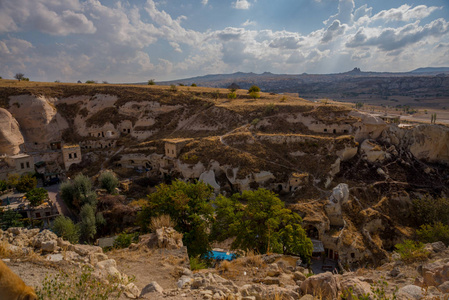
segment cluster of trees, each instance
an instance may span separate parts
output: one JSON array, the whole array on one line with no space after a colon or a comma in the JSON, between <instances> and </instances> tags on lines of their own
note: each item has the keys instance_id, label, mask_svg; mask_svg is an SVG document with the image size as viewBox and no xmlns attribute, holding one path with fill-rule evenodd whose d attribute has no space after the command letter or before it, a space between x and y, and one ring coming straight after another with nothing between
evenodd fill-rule
<instances>
[{"instance_id":1,"label":"cluster of trees","mask_svg":"<svg viewBox=\"0 0 449 300\"><path fill-rule=\"evenodd\" d=\"M35 188L37 185L37 179L31 174L24 174L20 176L17 174L9 174L7 180L0 180L0 191L3 191L9 188L15 188L18 192L22 192L23 193L28 192Z\"/></svg>"},{"instance_id":2,"label":"cluster of trees","mask_svg":"<svg viewBox=\"0 0 449 300\"><path fill-rule=\"evenodd\" d=\"M419 240L425 243L429 243L438 241L442 241L445 245L449 246L449 198L440 197L434 198L429 195L414 200L412 213L415 223L419 228L416 233Z\"/></svg>"},{"instance_id":3,"label":"cluster of trees","mask_svg":"<svg viewBox=\"0 0 449 300\"><path fill-rule=\"evenodd\" d=\"M22 73L16 73L14 77L16 79L19 81L29 81L29 78L23 76L25 75Z\"/></svg>"},{"instance_id":4,"label":"cluster of trees","mask_svg":"<svg viewBox=\"0 0 449 300\"><path fill-rule=\"evenodd\" d=\"M101 212L97 212L98 206L97 194L92 188L92 183L89 177L79 174L71 181L63 182L60 187L60 193L61 197L68 207L79 216L79 222L75 225L71 219L61 216L56 219L53 225L53 229L56 234L74 243L81 239L82 242L91 242L95 237L98 231L106 222ZM109 193L114 193L119 181L112 172L104 172L99 176L100 187L105 189Z\"/></svg>"},{"instance_id":5,"label":"cluster of trees","mask_svg":"<svg viewBox=\"0 0 449 300\"><path fill-rule=\"evenodd\" d=\"M139 215L139 222L143 229L148 229L152 218L162 215L169 215L176 224L175 228L183 234L183 242L188 247L189 255L194 257L205 254L211 250L211 243L215 240L222 241L230 237L237 237L232 245L233 249L252 250L262 253L271 252L297 254L306 260L310 258L313 247L312 243L301 226L302 220L300 216L285 207L283 202L272 192L265 189L259 189L255 191L246 191L241 194L235 194L229 198L221 195L212 201L213 189L203 182L187 183L176 180L171 185L163 184L156 187L156 192L148 196L148 202Z\"/></svg>"}]
</instances>

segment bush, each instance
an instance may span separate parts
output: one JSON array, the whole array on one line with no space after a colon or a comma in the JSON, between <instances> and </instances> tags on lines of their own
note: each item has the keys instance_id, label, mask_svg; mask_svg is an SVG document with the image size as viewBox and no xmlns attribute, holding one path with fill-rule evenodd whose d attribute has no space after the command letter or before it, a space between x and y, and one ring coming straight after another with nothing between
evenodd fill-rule
<instances>
[{"instance_id":1,"label":"bush","mask_svg":"<svg viewBox=\"0 0 449 300\"><path fill-rule=\"evenodd\" d=\"M151 221L149 227L152 232L154 232L158 229L162 228L163 227L173 227L173 229L176 225L177 224L173 221L172 221L170 216L168 215L162 215L158 216L151 218Z\"/></svg>"},{"instance_id":2,"label":"bush","mask_svg":"<svg viewBox=\"0 0 449 300\"><path fill-rule=\"evenodd\" d=\"M1 218L0 217L1 229L5 230L11 227L24 227L23 219L22 215L15 211L11 210L8 210L4 211L0 214Z\"/></svg>"},{"instance_id":3,"label":"bush","mask_svg":"<svg viewBox=\"0 0 449 300\"><path fill-rule=\"evenodd\" d=\"M49 198L47 189L42 188L34 188L26 193L25 195L28 200L29 201L31 206L35 207L41 205L44 201L45 200Z\"/></svg>"},{"instance_id":4,"label":"bush","mask_svg":"<svg viewBox=\"0 0 449 300\"><path fill-rule=\"evenodd\" d=\"M255 85L253 85L249 88L248 93L256 92L257 93L261 91L259 87Z\"/></svg>"},{"instance_id":5,"label":"bush","mask_svg":"<svg viewBox=\"0 0 449 300\"><path fill-rule=\"evenodd\" d=\"M190 266L193 271L207 268L207 262L201 259L200 256L190 257Z\"/></svg>"},{"instance_id":6,"label":"bush","mask_svg":"<svg viewBox=\"0 0 449 300\"><path fill-rule=\"evenodd\" d=\"M123 232L124 233L119 234L115 240L114 239L113 247L119 249L130 247L131 243L139 241L138 240L139 234L137 233L128 234Z\"/></svg>"},{"instance_id":7,"label":"bush","mask_svg":"<svg viewBox=\"0 0 449 300\"><path fill-rule=\"evenodd\" d=\"M250 97L254 98L252 99L260 98L260 94L257 92L251 92L249 93Z\"/></svg>"},{"instance_id":8,"label":"bush","mask_svg":"<svg viewBox=\"0 0 449 300\"><path fill-rule=\"evenodd\" d=\"M433 198L428 195L420 199L415 199L413 202L413 206L412 215L414 218L417 225L432 224L436 222L440 222L444 224L449 224L449 198L442 198L444 197L437 198Z\"/></svg>"},{"instance_id":9,"label":"bush","mask_svg":"<svg viewBox=\"0 0 449 300\"><path fill-rule=\"evenodd\" d=\"M404 242L399 244L395 245L396 250L399 254L401 258L401 260L408 263L416 261L425 260L429 256L429 252L427 252L424 248L424 244L420 242L416 242L412 240L405 240Z\"/></svg>"},{"instance_id":10,"label":"bush","mask_svg":"<svg viewBox=\"0 0 449 300\"><path fill-rule=\"evenodd\" d=\"M25 174L21 176L19 181L17 185L16 186L17 191L22 192L26 192L30 191L35 188L36 188L37 184L37 179L31 175L27 174Z\"/></svg>"},{"instance_id":11,"label":"bush","mask_svg":"<svg viewBox=\"0 0 449 300\"><path fill-rule=\"evenodd\" d=\"M449 244L449 226L439 222L436 223L432 224L427 224L423 225L417 230L417 234L418 238L421 242L427 243L431 243L439 241L442 241L447 247Z\"/></svg>"},{"instance_id":12,"label":"bush","mask_svg":"<svg viewBox=\"0 0 449 300\"><path fill-rule=\"evenodd\" d=\"M65 240L68 240L70 243L75 244L79 242L80 232L80 230L78 226L74 224L70 218L63 216L58 216L54 221L52 227L52 229L57 235Z\"/></svg>"},{"instance_id":13,"label":"bush","mask_svg":"<svg viewBox=\"0 0 449 300\"><path fill-rule=\"evenodd\" d=\"M109 194L111 194L115 192L115 190L119 183L119 181L115 175L115 174L109 171L105 171L107 172L104 172L100 175L99 180L101 188L106 189Z\"/></svg>"},{"instance_id":14,"label":"bush","mask_svg":"<svg viewBox=\"0 0 449 300\"><path fill-rule=\"evenodd\" d=\"M236 99L237 96L235 92L232 92L228 94L227 97L229 99Z\"/></svg>"},{"instance_id":15,"label":"bush","mask_svg":"<svg viewBox=\"0 0 449 300\"><path fill-rule=\"evenodd\" d=\"M7 180L7 184L9 187L13 187L15 188L19 182L20 178L21 177L17 174L9 174Z\"/></svg>"},{"instance_id":16,"label":"bush","mask_svg":"<svg viewBox=\"0 0 449 300\"><path fill-rule=\"evenodd\" d=\"M172 92L177 92L177 88L176 85L172 84L171 83L169 91L170 90Z\"/></svg>"},{"instance_id":17,"label":"bush","mask_svg":"<svg viewBox=\"0 0 449 300\"><path fill-rule=\"evenodd\" d=\"M81 273L73 269L69 272L65 271L61 271L57 274L50 277L46 276L42 283L42 287L35 290L40 300L66 300L64 299L96 300L119 299L121 294L120 285L124 283L116 277L110 276L106 280L100 280L95 276L93 274L94 269L86 265L81 268Z\"/></svg>"},{"instance_id":18,"label":"bush","mask_svg":"<svg viewBox=\"0 0 449 300\"><path fill-rule=\"evenodd\" d=\"M0 180L0 192L1 192L5 191L8 187L7 182L3 180Z\"/></svg>"}]
</instances>

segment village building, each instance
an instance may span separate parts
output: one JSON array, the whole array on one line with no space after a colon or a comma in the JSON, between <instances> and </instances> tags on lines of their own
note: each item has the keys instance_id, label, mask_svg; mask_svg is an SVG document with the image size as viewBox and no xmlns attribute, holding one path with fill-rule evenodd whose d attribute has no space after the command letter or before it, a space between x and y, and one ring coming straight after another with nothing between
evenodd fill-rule
<instances>
[{"instance_id":1,"label":"village building","mask_svg":"<svg viewBox=\"0 0 449 300\"><path fill-rule=\"evenodd\" d=\"M179 155L182 149L188 142L192 140L193 139L166 139L164 140L165 144L165 155L168 157L173 158L177 158Z\"/></svg>"},{"instance_id":2,"label":"village building","mask_svg":"<svg viewBox=\"0 0 449 300\"><path fill-rule=\"evenodd\" d=\"M16 154L18 155L10 156L6 156L5 160L9 166L10 168L9 174L14 173L20 175L34 172L34 162L33 158L29 155L25 154Z\"/></svg>"},{"instance_id":3,"label":"village building","mask_svg":"<svg viewBox=\"0 0 449 300\"><path fill-rule=\"evenodd\" d=\"M82 161L81 150L79 145L64 145L62 148L63 159L64 163L65 169L68 170L72 164L76 164L81 162Z\"/></svg>"}]
</instances>

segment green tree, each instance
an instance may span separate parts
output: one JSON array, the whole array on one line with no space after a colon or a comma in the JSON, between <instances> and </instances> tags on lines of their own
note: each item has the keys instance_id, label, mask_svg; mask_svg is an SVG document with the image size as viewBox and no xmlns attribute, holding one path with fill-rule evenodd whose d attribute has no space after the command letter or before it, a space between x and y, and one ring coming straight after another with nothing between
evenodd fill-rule
<instances>
[{"instance_id":1,"label":"green tree","mask_svg":"<svg viewBox=\"0 0 449 300\"><path fill-rule=\"evenodd\" d=\"M248 93L255 92L257 93L261 91L259 87L255 85L253 85L249 88Z\"/></svg>"},{"instance_id":2,"label":"green tree","mask_svg":"<svg viewBox=\"0 0 449 300\"><path fill-rule=\"evenodd\" d=\"M449 244L449 226L444 224L440 222L437 222L433 224L429 224L421 225L420 229L418 229L416 233L417 233L418 239L422 242L427 243L431 243L439 241L442 241L447 247Z\"/></svg>"},{"instance_id":3,"label":"green tree","mask_svg":"<svg viewBox=\"0 0 449 300\"><path fill-rule=\"evenodd\" d=\"M236 92L230 92L229 94L228 92L227 98L230 99L236 99L237 95Z\"/></svg>"},{"instance_id":4,"label":"green tree","mask_svg":"<svg viewBox=\"0 0 449 300\"><path fill-rule=\"evenodd\" d=\"M240 195L233 195L230 200L219 196L215 202L216 210L216 223L212 231L218 238L222 240L228 237L235 236L236 238L232 245L233 249L254 250L260 253L275 252L288 254L299 254L303 259L308 260L311 255L313 247L312 243L301 226L302 220L299 215L286 208L283 202L272 192L265 189L259 189L255 191L245 191ZM237 202L243 202L247 204L244 207Z\"/></svg>"},{"instance_id":5,"label":"green tree","mask_svg":"<svg viewBox=\"0 0 449 300\"><path fill-rule=\"evenodd\" d=\"M8 187L8 185L6 181L2 180L0 180L0 192L1 192L5 191Z\"/></svg>"},{"instance_id":6,"label":"green tree","mask_svg":"<svg viewBox=\"0 0 449 300\"><path fill-rule=\"evenodd\" d=\"M436 222L440 222L444 224L449 224L449 198L437 197L439 198L434 198L429 195L424 196L424 197L413 200L412 216L413 216L418 226L425 224L432 224Z\"/></svg>"},{"instance_id":7,"label":"green tree","mask_svg":"<svg viewBox=\"0 0 449 300\"><path fill-rule=\"evenodd\" d=\"M26 197L29 201L31 206L35 207L41 205L44 201L45 200L49 198L47 189L42 188L34 188L26 193L25 195Z\"/></svg>"},{"instance_id":8,"label":"green tree","mask_svg":"<svg viewBox=\"0 0 449 300\"><path fill-rule=\"evenodd\" d=\"M82 174L78 174L72 181L63 182L60 187L60 193L63 200L69 207L78 209L85 204L89 204L96 207L97 202L97 198L96 194L92 189L92 183L89 177Z\"/></svg>"},{"instance_id":9,"label":"green tree","mask_svg":"<svg viewBox=\"0 0 449 300\"><path fill-rule=\"evenodd\" d=\"M15 188L19 182L20 178L21 177L17 174L9 174L7 180L7 185L11 187L13 187Z\"/></svg>"},{"instance_id":10,"label":"green tree","mask_svg":"<svg viewBox=\"0 0 449 300\"><path fill-rule=\"evenodd\" d=\"M17 191L22 192L27 192L33 189L37 186L37 179L31 175L27 174L25 174L20 177L19 181L16 186Z\"/></svg>"},{"instance_id":11,"label":"green tree","mask_svg":"<svg viewBox=\"0 0 449 300\"><path fill-rule=\"evenodd\" d=\"M155 85L155 83L154 79L150 79L149 81L148 79L148 85Z\"/></svg>"},{"instance_id":12,"label":"green tree","mask_svg":"<svg viewBox=\"0 0 449 300\"><path fill-rule=\"evenodd\" d=\"M197 87L197 84L193 83L192 82L191 87Z\"/></svg>"},{"instance_id":13,"label":"green tree","mask_svg":"<svg viewBox=\"0 0 449 300\"><path fill-rule=\"evenodd\" d=\"M139 219L143 228L148 228L151 217L162 215L169 215L176 224L175 229L183 234L183 243L188 247L189 256L195 256L203 254L207 252L211 249L208 231L213 221L213 207L210 201L213 191L212 187L202 182L191 183L175 180L170 185L162 184L156 187L156 191L148 196L148 202L140 214Z\"/></svg>"},{"instance_id":14,"label":"green tree","mask_svg":"<svg viewBox=\"0 0 449 300\"><path fill-rule=\"evenodd\" d=\"M52 229L57 235L65 240L68 240L70 243L75 244L79 242L80 234L80 228L76 225L73 222L70 218L63 216L58 216L54 221L52 225Z\"/></svg>"},{"instance_id":15,"label":"green tree","mask_svg":"<svg viewBox=\"0 0 449 300\"><path fill-rule=\"evenodd\" d=\"M22 73L16 73L14 77L16 79L19 81L20 81L24 78L24 74Z\"/></svg>"},{"instance_id":16,"label":"green tree","mask_svg":"<svg viewBox=\"0 0 449 300\"><path fill-rule=\"evenodd\" d=\"M95 209L91 206L93 205L86 204L81 207L80 214L81 220L80 224L79 222L81 238L85 241L91 241L95 236L97 232L96 220L95 215Z\"/></svg>"},{"instance_id":17,"label":"green tree","mask_svg":"<svg viewBox=\"0 0 449 300\"><path fill-rule=\"evenodd\" d=\"M22 215L15 211L11 210L1 211L1 226L2 230L5 230L11 227L22 227L24 226L23 219Z\"/></svg>"},{"instance_id":18,"label":"green tree","mask_svg":"<svg viewBox=\"0 0 449 300\"><path fill-rule=\"evenodd\" d=\"M109 194L110 194L114 193L116 188L118 185L119 181L113 172L107 171L105 172L104 172L100 175L99 180L101 188L106 189Z\"/></svg>"}]
</instances>

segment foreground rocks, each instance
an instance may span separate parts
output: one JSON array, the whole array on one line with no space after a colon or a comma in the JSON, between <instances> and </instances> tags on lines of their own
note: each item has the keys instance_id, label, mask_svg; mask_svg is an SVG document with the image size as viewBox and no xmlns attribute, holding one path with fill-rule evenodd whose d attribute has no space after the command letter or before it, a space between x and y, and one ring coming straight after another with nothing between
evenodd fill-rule
<instances>
[{"instance_id":1,"label":"foreground rocks","mask_svg":"<svg viewBox=\"0 0 449 300\"><path fill-rule=\"evenodd\" d=\"M49 230L18 228L10 228L5 231L0 230L0 247L3 254L13 259L28 259L33 258L40 261L46 261L57 264L60 263L69 263L74 268L79 268L82 266L87 266L93 269L93 275L100 280L107 280L113 278L120 283L119 287L128 298L136 299L140 294L140 291L134 284L129 282L128 276L119 271L115 260L109 258L99 246L72 244L58 237Z\"/></svg>"}]
</instances>

